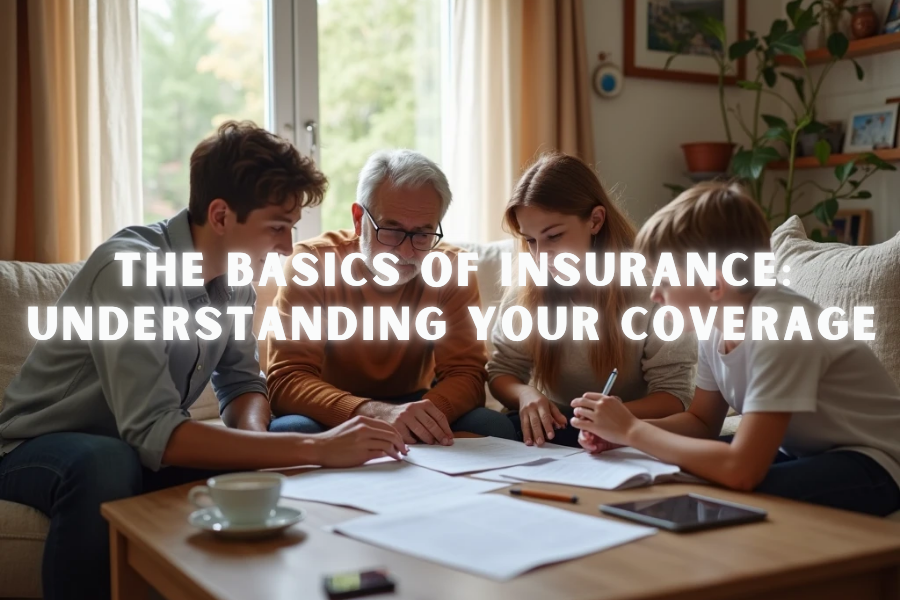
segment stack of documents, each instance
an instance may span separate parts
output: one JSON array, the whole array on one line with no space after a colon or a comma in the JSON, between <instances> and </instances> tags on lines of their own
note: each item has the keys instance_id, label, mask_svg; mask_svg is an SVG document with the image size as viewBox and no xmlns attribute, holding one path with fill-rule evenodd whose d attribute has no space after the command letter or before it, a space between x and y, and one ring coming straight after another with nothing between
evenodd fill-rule
<instances>
[{"instance_id":1,"label":"stack of documents","mask_svg":"<svg viewBox=\"0 0 900 600\"><path fill-rule=\"evenodd\" d=\"M584 453L564 457L557 460L545 460L480 474L475 477L492 481L513 483L524 481L555 483L606 490L624 489L674 481L689 482L702 482L702 480L681 471L679 467L662 462L644 453L632 448L622 448L595 455Z\"/></svg>"},{"instance_id":2,"label":"stack of documents","mask_svg":"<svg viewBox=\"0 0 900 600\"><path fill-rule=\"evenodd\" d=\"M392 461L349 469L321 469L287 478L283 485L282 495L286 497L352 507L376 513L395 511L453 501L462 498L507 487L511 482L501 483L465 478L456 478L400 461Z\"/></svg>"},{"instance_id":3,"label":"stack of documents","mask_svg":"<svg viewBox=\"0 0 900 600\"><path fill-rule=\"evenodd\" d=\"M348 506L376 513L340 523L333 530L358 540L496 580L505 581L539 566L576 558L650 536L657 530L494 494L484 494L523 481L539 481L605 489L617 489L688 477L675 466L663 463L634 449L624 448L593 456L578 449L549 445L540 448L494 438L456 439L453 446L411 446L405 461L381 460L353 469L321 469L287 478L281 491L285 497ZM447 475L476 472L478 479Z\"/></svg>"},{"instance_id":4,"label":"stack of documents","mask_svg":"<svg viewBox=\"0 0 900 600\"><path fill-rule=\"evenodd\" d=\"M528 446L520 442L491 437L455 439L452 446L411 445L405 460L413 464L452 475L490 470L519 465L547 458L562 458L584 452L580 449L548 444L542 447Z\"/></svg>"},{"instance_id":5,"label":"stack of documents","mask_svg":"<svg viewBox=\"0 0 900 600\"><path fill-rule=\"evenodd\" d=\"M334 530L358 540L496 580L507 580L538 566L576 558L640 539L656 532L653 528L627 524L491 494L472 497L439 507L421 506L415 510L360 517L335 525Z\"/></svg>"}]
</instances>

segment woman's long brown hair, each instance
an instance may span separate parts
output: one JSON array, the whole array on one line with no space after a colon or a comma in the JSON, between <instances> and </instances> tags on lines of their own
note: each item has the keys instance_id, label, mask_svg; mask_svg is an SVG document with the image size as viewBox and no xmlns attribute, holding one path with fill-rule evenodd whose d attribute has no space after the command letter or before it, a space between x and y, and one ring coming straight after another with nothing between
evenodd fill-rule
<instances>
[{"instance_id":1,"label":"woman's long brown hair","mask_svg":"<svg viewBox=\"0 0 900 600\"><path fill-rule=\"evenodd\" d=\"M515 212L515 208L530 206L587 220L598 205L606 209L605 223L594 237L592 250L599 253L631 251L636 235L635 228L609 197L593 169L577 157L559 153L543 154L521 177L505 209L504 222L506 229L519 237L522 252L528 252L527 244L521 233ZM598 327L599 342L593 343L590 352L591 362L597 375L602 377L616 367L620 372L627 371L625 340L620 328L621 316L634 295L620 288L616 277L607 287L591 286L586 299L589 306L596 307L600 316ZM546 340L536 332L536 327L528 340L533 363L533 378L536 385L545 390L555 386L559 375L561 354L556 344L566 342L566 335L556 342ZM516 303L536 316L538 306L548 306L550 316L556 315L554 307L567 304L572 293L569 289L551 286L537 287L530 281L517 292L512 287L509 292L518 295ZM601 269L604 262L598 254L597 263Z\"/></svg>"}]
</instances>

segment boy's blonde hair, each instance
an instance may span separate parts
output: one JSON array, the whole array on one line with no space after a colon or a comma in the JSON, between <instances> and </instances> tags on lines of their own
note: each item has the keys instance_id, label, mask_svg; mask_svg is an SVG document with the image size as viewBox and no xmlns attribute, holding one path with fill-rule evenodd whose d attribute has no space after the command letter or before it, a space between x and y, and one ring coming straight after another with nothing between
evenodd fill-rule
<instances>
[{"instance_id":1,"label":"boy's blonde hair","mask_svg":"<svg viewBox=\"0 0 900 600\"><path fill-rule=\"evenodd\" d=\"M731 182L708 182L698 184L682 193L674 200L651 216L639 231L635 241L635 250L644 256L649 266L657 263L662 252L671 252L677 263L683 264L688 252L697 252L705 259L707 253L715 251L718 265L729 254L739 252L748 256L751 260L746 262L736 262L734 273L738 279L745 277L752 281L752 259L754 252L770 252L770 229L765 216L757 204L739 184ZM754 286L747 285L748 290Z\"/></svg>"}]
</instances>

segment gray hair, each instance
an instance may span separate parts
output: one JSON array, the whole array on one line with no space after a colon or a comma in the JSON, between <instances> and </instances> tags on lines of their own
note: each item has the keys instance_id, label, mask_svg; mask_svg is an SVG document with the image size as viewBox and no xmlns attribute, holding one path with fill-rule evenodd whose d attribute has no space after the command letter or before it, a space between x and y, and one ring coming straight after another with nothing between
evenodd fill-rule
<instances>
[{"instance_id":1,"label":"gray hair","mask_svg":"<svg viewBox=\"0 0 900 600\"><path fill-rule=\"evenodd\" d=\"M398 187L419 187L430 183L439 195L441 202L440 219L444 217L452 200L452 196L447 178L437 165L421 153L406 149L396 150L383 150L376 152L370 156L360 173L357 191L357 203L366 208L371 209L376 189L386 180Z\"/></svg>"}]
</instances>

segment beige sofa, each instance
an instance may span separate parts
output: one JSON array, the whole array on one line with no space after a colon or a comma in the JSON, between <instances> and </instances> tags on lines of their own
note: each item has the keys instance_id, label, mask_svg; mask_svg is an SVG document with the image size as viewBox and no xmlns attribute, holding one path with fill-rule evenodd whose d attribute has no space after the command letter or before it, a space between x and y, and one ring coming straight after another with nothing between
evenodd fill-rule
<instances>
[{"instance_id":1,"label":"beige sofa","mask_svg":"<svg viewBox=\"0 0 900 600\"><path fill-rule=\"evenodd\" d=\"M780 265L791 264L792 286L823 304L847 307L867 304L876 306L876 325L879 335L873 347L899 383L900 377L900 296L895 295L900 286L900 234L889 242L870 248L850 248L836 244L822 245L807 241L799 220L790 221L772 235ZM0 340L0 399L7 385L20 368L33 344L27 331L26 318L27 306L52 306L79 265L45 265L0 261ZM26 506L0 501L0 598L40 598L40 563L49 520L43 514ZM477 275L484 306L499 304L502 291L499 286L499 256L501 252L514 250L512 243L508 241L485 245L461 244L468 250L478 252L481 260ZM195 419L218 420L216 400L209 388L191 412ZM260 308L271 304L276 287L258 289ZM725 431L732 431L739 417L731 417L726 424ZM260 356L265 367L265 347L262 341ZM498 407L497 402L489 398L488 405ZM258 310L256 322L258 331L260 314Z\"/></svg>"},{"instance_id":2,"label":"beige sofa","mask_svg":"<svg viewBox=\"0 0 900 600\"><path fill-rule=\"evenodd\" d=\"M81 264L44 264L0 261L0 339L4 340L0 347L0 402L7 386L23 364L34 343L28 332L26 318L28 306L52 306L78 269ZM41 598L40 569L41 559L49 521L43 514L29 507L0 500L0 598ZM499 304L501 291L496 284L499 279L499 253L514 248L509 241L484 246L470 245L468 249L478 252L485 259L478 273L479 284L483 292L483 305ZM207 388L200 400L191 408L192 418L220 424L217 402L211 388ZM258 307L270 306L278 289L274 285L258 288ZM260 360L265 370L266 354L265 342L260 342ZM258 332L263 311L257 310L254 329ZM488 405L500 409L499 403L489 397Z\"/></svg>"},{"instance_id":3,"label":"beige sofa","mask_svg":"<svg viewBox=\"0 0 900 600\"><path fill-rule=\"evenodd\" d=\"M0 403L4 391L24 362L34 343L28 332L26 318L28 306L52 306L80 267L80 263L74 264L46 264L0 261L0 339L4 341L0 346ZM0 598L41 598L40 572L43 549L49 523L47 517L33 508L0 500ZM221 424L218 413L218 403L212 390L209 386L191 410L192 418ZM266 302L271 302L275 288L262 290Z\"/></svg>"}]
</instances>

